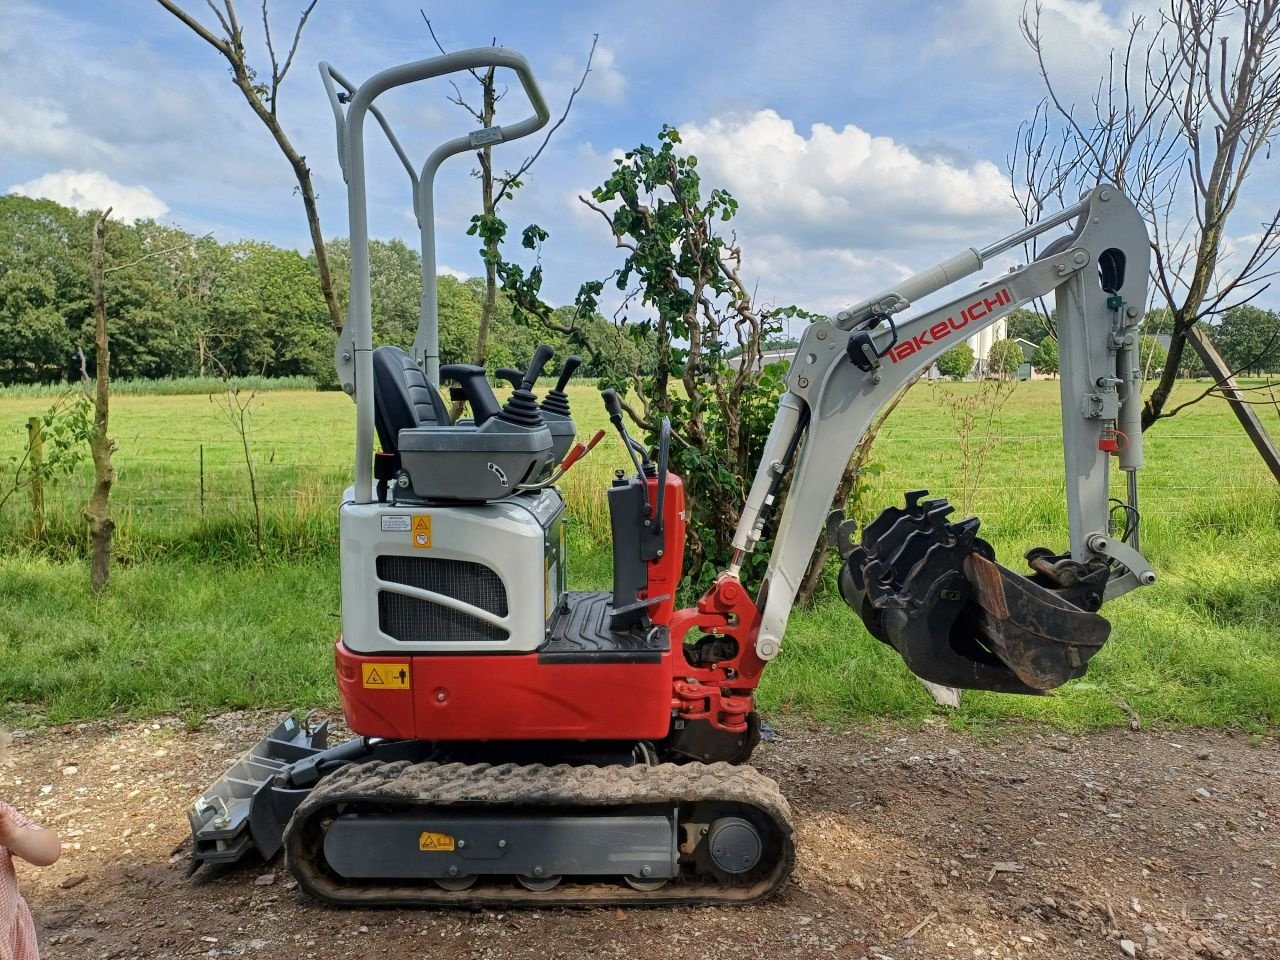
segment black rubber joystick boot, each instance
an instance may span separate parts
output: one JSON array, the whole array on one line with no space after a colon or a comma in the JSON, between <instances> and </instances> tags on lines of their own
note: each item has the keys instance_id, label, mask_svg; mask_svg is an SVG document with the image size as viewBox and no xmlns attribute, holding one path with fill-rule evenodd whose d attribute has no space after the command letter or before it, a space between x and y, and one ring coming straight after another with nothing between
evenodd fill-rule
<instances>
[{"instance_id":1,"label":"black rubber joystick boot","mask_svg":"<svg viewBox=\"0 0 1280 960\"><path fill-rule=\"evenodd\" d=\"M552 348L545 344L539 346L523 380L504 405L502 412L495 418L509 424L533 428L544 425L532 387L546 365L554 355Z\"/></svg>"},{"instance_id":2,"label":"black rubber joystick boot","mask_svg":"<svg viewBox=\"0 0 1280 960\"><path fill-rule=\"evenodd\" d=\"M556 385L543 399L540 405L541 410L567 417L571 416L569 401L564 389L572 375L581 364L581 358L576 355L571 355L565 360L560 377Z\"/></svg>"}]
</instances>

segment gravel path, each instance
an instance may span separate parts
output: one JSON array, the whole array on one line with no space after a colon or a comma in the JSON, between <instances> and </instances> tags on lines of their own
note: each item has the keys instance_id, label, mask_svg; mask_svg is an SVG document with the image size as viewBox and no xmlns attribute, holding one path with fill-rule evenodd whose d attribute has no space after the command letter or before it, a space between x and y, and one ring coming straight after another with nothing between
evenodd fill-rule
<instances>
[{"instance_id":1,"label":"gravel path","mask_svg":"<svg viewBox=\"0 0 1280 960\"><path fill-rule=\"evenodd\" d=\"M790 726L757 753L757 766L778 780L791 802L799 828L800 866L781 896L750 908L491 912L339 911L306 900L277 862L187 875L185 804L278 718L274 713L225 714L192 733L176 722L91 724L20 736L0 770L0 795L63 835L63 860L46 871L20 867L20 878L51 957L417 958L616 957L664 958L889 957L904 960L1020 958L1280 958L1280 745L1275 738L1202 731L1113 732L1075 736L1022 727L961 734L934 722L914 731L879 725L842 735Z\"/></svg>"}]
</instances>

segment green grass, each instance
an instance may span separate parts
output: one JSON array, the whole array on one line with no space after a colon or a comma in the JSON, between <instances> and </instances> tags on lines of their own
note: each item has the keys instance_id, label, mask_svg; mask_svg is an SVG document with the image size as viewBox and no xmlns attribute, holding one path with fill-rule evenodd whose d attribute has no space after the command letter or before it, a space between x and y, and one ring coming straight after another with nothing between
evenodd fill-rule
<instances>
[{"instance_id":1,"label":"green grass","mask_svg":"<svg viewBox=\"0 0 1280 960\"><path fill-rule=\"evenodd\" d=\"M29 543L30 509L20 495L0 515L0 722L60 722L121 713L138 716L180 712L191 717L246 706L304 706L336 703L330 647L338 628L336 501L351 472L352 404L341 393L263 392L253 416L253 445L266 511L267 562L253 561L247 477L238 438L210 395L120 395L113 403L113 431L118 437L116 502L120 563L103 598L90 597L79 510L88 489L89 467L47 490L49 531L44 544ZM1148 722L1266 728L1280 723L1280 493L1225 406L1209 401L1148 433L1143 486L1143 546L1161 582L1107 605L1114 633L1085 678L1046 698L968 694L953 722L979 724L1013 718L1079 728L1128 722L1119 701L1128 703ZM998 440L983 459L983 478L965 498L953 430L931 387L917 387L887 424L873 455L884 467L866 500L872 511L901 498L901 490L924 485L976 512L1003 562L1017 570L1021 552L1033 545L1063 546L1066 533L1055 383L1021 384L997 421ZM869 637L854 614L829 593L812 609L794 613L782 656L766 673L760 696L765 711L842 725L877 715L917 721L936 709L893 651ZM571 587L597 588L609 585L609 538L601 491L625 455L612 437L570 474L565 486L575 526L571 542ZM26 418L48 406L48 397L0 395L0 464L21 447ZM604 425L603 411L589 387L573 391L581 435ZM205 493L201 515L199 457L204 446Z\"/></svg>"}]
</instances>

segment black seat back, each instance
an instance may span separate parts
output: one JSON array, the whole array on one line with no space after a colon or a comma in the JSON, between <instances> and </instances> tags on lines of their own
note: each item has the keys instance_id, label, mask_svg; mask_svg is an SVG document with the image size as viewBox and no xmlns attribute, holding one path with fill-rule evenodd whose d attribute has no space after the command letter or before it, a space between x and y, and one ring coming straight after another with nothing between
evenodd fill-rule
<instances>
[{"instance_id":1,"label":"black seat back","mask_svg":"<svg viewBox=\"0 0 1280 960\"><path fill-rule=\"evenodd\" d=\"M374 376L375 424L382 450L391 454L398 454L397 436L402 429L424 426L450 424L448 409L438 391L411 357L401 347L383 346L375 349L372 355Z\"/></svg>"}]
</instances>

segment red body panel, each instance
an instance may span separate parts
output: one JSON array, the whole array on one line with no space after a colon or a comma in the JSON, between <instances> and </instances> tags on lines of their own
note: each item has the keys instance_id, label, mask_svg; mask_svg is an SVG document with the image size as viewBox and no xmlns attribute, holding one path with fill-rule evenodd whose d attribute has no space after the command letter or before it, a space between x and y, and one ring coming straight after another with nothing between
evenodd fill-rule
<instances>
[{"instance_id":1,"label":"red body panel","mask_svg":"<svg viewBox=\"0 0 1280 960\"><path fill-rule=\"evenodd\" d=\"M668 473L663 508L663 555L648 564L648 595L669 597L649 610L653 623L670 628L671 644L658 663L541 663L538 654L466 654L363 656L350 651L339 638L335 652L339 692L347 724L357 734L372 737L450 741L522 740L659 740L668 735L673 717L706 721L716 729L742 733L753 705L753 693L764 664L755 657L753 645L760 618L754 604L738 580L722 575L694 609L675 611L675 596L681 579L686 525L683 480ZM695 631L732 637L738 644L738 654L724 663L694 667L685 660L682 644ZM658 481L649 479L649 503L657 504ZM380 671L372 684L369 671Z\"/></svg>"},{"instance_id":2,"label":"red body panel","mask_svg":"<svg viewBox=\"0 0 1280 960\"><path fill-rule=\"evenodd\" d=\"M683 556L686 533L685 495L682 478L668 471L663 506L663 556L651 561L648 568L649 596L666 596L670 598L648 610L653 623L665 626L670 623L675 609L675 601L682 574ZM655 478L647 481L650 501L656 507L658 496L658 482Z\"/></svg>"},{"instance_id":3,"label":"red body panel","mask_svg":"<svg viewBox=\"0 0 1280 960\"><path fill-rule=\"evenodd\" d=\"M665 737L671 722L671 669L669 652L656 664L582 664L540 663L537 655L439 655L404 657L361 657L338 642L335 655L340 693L347 725L358 734L377 737L465 741L547 739L600 740L650 740ZM363 685L362 663L411 664L410 689L372 688Z\"/></svg>"}]
</instances>

